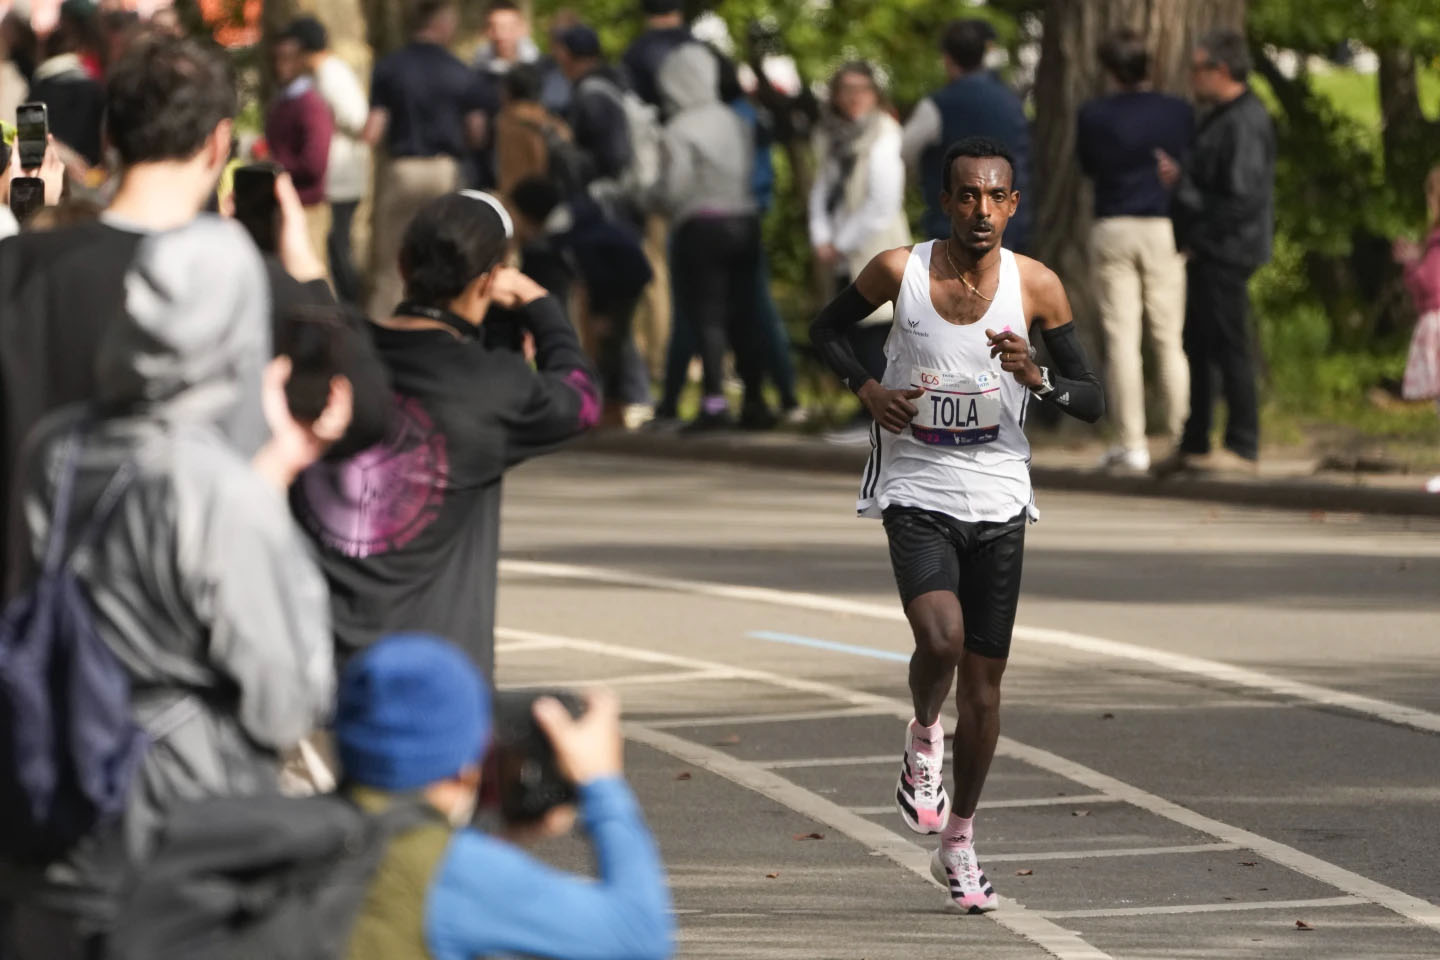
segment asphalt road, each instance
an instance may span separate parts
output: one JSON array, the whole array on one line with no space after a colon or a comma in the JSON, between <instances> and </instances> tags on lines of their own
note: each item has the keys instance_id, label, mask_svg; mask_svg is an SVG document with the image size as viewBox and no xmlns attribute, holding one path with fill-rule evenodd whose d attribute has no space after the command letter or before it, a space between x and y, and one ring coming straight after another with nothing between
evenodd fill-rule
<instances>
[{"instance_id":1,"label":"asphalt road","mask_svg":"<svg viewBox=\"0 0 1440 960\"><path fill-rule=\"evenodd\" d=\"M626 701L629 771L665 854L681 928L680 956L716 958L1386 958L1440 959L1440 522L1261 511L1098 495L1041 495L1042 522L1030 528L1020 622L1005 687L1001 747L977 818L977 851L1003 901L986 919L946 913L944 892L927 877L928 844L906 832L891 804L908 703L904 662L912 645L898 608L881 525L853 518L854 484L831 476L563 454L521 468L507 481L497 680L503 685L612 683ZM555 843L546 854L567 865L583 859L580 844Z\"/></svg>"}]
</instances>

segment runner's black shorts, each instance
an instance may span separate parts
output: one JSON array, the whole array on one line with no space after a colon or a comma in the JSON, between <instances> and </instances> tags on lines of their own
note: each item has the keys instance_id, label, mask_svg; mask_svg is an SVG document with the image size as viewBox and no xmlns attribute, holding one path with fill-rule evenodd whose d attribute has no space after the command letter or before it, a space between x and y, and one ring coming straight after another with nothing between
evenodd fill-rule
<instances>
[{"instance_id":1,"label":"runner's black shorts","mask_svg":"<svg viewBox=\"0 0 1440 960\"><path fill-rule=\"evenodd\" d=\"M965 649L984 657L1008 659L1020 594L1027 515L1025 511L1005 522L963 522L944 514L906 506L892 506L884 510L883 517L896 582L904 607L927 592L948 591L958 597L964 618Z\"/></svg>"}]
</instances>

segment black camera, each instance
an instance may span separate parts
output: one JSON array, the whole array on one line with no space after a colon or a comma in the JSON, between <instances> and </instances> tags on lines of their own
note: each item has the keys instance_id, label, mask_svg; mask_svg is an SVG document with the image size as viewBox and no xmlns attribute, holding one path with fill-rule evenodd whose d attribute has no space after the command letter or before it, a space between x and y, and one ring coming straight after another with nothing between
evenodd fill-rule
<instances>
[{"instance_id":1,"label":"black camera","mask_svg":"<svg viewBox=\"0 0 1440 960\"><path fill-rule=\"evenodd\" d=\"M585 714L587 703L575 694L562 691L524 691L520 692L499 692L495 695L493 744L482 783L490 785L487 791L497 802L503 819L510 825L521 826L536 823L556 807L575 802L577 795L575 786L559 772L552 744L534 718L533 707L536 700L546 696L557 699L576 720Z\"/></svg>"}]
</instances>

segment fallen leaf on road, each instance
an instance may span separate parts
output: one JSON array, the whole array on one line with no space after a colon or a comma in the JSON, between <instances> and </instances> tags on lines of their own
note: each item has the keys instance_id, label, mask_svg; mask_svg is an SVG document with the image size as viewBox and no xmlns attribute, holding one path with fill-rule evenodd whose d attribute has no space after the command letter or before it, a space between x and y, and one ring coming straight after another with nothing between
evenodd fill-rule
<instances>
[{"instance_id":1,"label":"fallen leaf on road","mask_svg":"<svg viewBox=\"0 0 1440 960\"><path fill-rule=\"evenodd\" d=\"M766 879L776 879L781 875L777 872L774 872L766 874Z\"/></svg>"},{"instance_id":2,"label":"fallen leaf on road","mask_svg":"<svg viewBox=\"0 0 1440 960\"><path fill-rule=\"evenodd\" d=\"M1303 931L1310 931L1314 929L1311 925L1302 920L1296 920L1296 929Z\"/></svg>"},{"instance_id":3,"label":"fallen leaf on road","mask_svg":"<svg viewBox=\"0 0 1440 960\"><path fill-rule=\"evenodd\" d=\"M688 781L692 779L693 775L687 770L676 775L675 779L678 781Z\"/></svg>"},{"instance_id":4,"label":"fallen leaf on road","mask_svg":"<svg viewBox=\"0 0 1440 960\"><path fill-rule=\"evenodd\" d=\"M816 832L805 834L795 834L793 838L795 841L820 840L824 840L826 835Z\"/></svg>"},{"instance_id":5,"label":"fallen leaf on road","mask_svg":"<svg viewBox=\"0 0 1440 960\"><path fill-rule=\"evenodd\" d=\"M1033 869L1022 869L1016 871L1016 876L1029 876L1033 875Z\"/></svg>"},{"instance_id":6,"label":"fallen leaf on road","mask_svg":"<svg viewBox=\"0 0 1440 960\"><path fill-rule=\"evenodd\" d=\"M1090 811L1088 810L1076 810L1072 811L1072 816L1079 817L1085 817L1090 815Z\"/></svg>"},{"instance_id":7,"label":"fallen leaf on road","mask_svg":"<svg viewBox=\"0 0 1440 960\"><path fill-rule=\"evenodd\" d=\"M730 734L715 742L715 746L736 745L742 743L740 736L736 734Z\"/></svg>"},{"instance_id":8,"label":"fallen leaf on road","mask_svg":"<svg viewBox=\"0 0 1440 960\"><path fill-rule=\"evenodd\" d=\"M1254 861L1242 861L1238 863L1245 867L1255 867L1258 863Z\"/></svg>"}]
</instances>

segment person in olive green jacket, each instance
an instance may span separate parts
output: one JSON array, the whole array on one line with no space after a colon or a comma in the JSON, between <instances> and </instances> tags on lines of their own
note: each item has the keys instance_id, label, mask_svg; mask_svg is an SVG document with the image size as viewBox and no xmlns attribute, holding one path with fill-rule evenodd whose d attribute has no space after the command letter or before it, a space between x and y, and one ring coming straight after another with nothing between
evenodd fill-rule
<instances>
[{"instance_id":1,"label":"person in olive green jacket","mask_svg":"<svg viewBox=\"0 0 1440 960\"><path fill-rule=\"evenodd\" d=\"M395 796L420 794L434 810L430 820L393 838L372 881L349 945L348 960L460 960L493 955L516 955L573 960L663 960L673 953L674 928L663 868L636 801L623 778L618 701L608 693L595 694L578 722L554 699L542 699L535 706L535 718L552 742L560 771L578 786L582 817L595 849L600 882L558 871L502 841L469 828L478 795L480 761L489 740L491 717L486 684L468 657L452 644L423 635L398 635L381 640L348 663L341 680L335 736L348 790L367 809L383 810Z\"/></svg>"}]
</instances>

